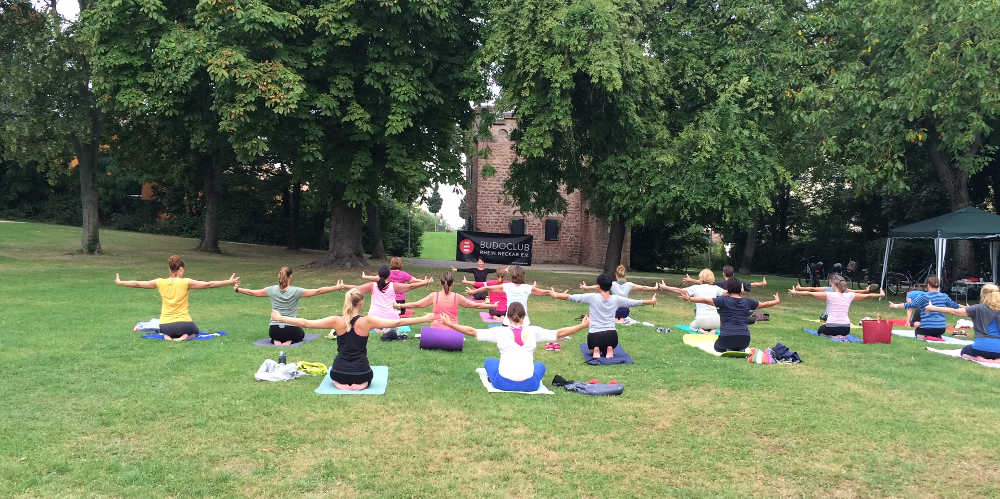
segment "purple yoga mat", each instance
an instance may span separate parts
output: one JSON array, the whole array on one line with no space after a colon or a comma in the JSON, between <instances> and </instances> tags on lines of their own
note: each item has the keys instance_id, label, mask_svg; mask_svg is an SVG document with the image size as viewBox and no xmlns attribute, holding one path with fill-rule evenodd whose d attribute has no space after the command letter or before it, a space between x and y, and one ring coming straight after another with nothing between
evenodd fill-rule
<instances>
[{"instance_id":1,"label":"purple yoga mat","mask_svg":"<svg viewBox=\"0 0 1000 499\"><path fill-rule=\"evenodd\" d=\"M464 335L454 330L429 327L421 327L420 348L425 349L436 349L458 351L462 351L464 344Z\"/></svg>"}]
</instances>

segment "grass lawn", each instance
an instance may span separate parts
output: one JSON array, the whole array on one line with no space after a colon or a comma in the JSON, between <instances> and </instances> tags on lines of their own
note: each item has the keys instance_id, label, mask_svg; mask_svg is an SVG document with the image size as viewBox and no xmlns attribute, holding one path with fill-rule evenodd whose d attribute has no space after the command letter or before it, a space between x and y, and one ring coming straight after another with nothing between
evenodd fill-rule
<instances>
[{"instance_id":1,"label":"grass lawn","mask_svg":"<svg viewBox=\"0 0 1000 499\"><path fill-rule=\"evenodd\" d=\"M421 239L421 247L420 258L443 260L454 260L456 252L456 232L423 232Z\"/></svg>"},{"instance_id":2,"label":"grass lawn","mask_svg":"<svg viewBox=\"0 0 1000 499\"><path fill-rule=\"evenodd\" d=\"M268 300L235 294L228 288L192 291L191 315L203 330L227 330L230 335L210 341L174 343L141 339L131 327L160 313L157 292L113 286L114 272L129 280L165 276L167 255L179 252L186 260L188 277L213 281L237 271L248 288L273 284L280 264L296 267L294 285L313 287L343 279L358 283L358 272L301 267L317 255L242 244L223 244L224 255L197 254L195 240L102 230L103 256L78 256L79 228L0 222L0 319L6 382L0 384L0 495L5 496L558 496L562 497L683 496L1000 496L1000 371L926 352L924 343L896 338L891 345L841 344L802 333L823 310L821 301L784 295L769 321L752 326L753 346L766 347L781 341L803 356L804 364L767 366L713 357L682 344L680 333L660 334L642 326L620 327L621 343L636 361L632 366L585 366L576 346L586 335L575 334L560 352L537 351L536 359L547 363L546 385L556 373L573 380L616 379L626 386L623 397L591 398L557 389L553 397L486 393L474 372L496 346L468 341L463 353L420 351L416 341L368 344L372 364L389 366L389 386L384 396L322 396L312 393L320 378L304 378L284 383L255 382L252 375L262 361L279 351L250 345L267 334ZM535 296L530 302L531 320L546 327L568 326L585 307ZM693 306L665 296L658 305L635 310L638 320L669 326L690 321ZM299 316L314 318L340 313L343 292L302 300ZM289 360L333 361L335 343L322 339L288 351ZM577 285L580 276L529 271L527 280L564 287ZM885 301L866 300L853 307L852 319L887 311ZM785 291L791 280L774 278L766 292ZM476 311L462 310L460 321L480 325ZM440 269L405 268L415 274L436 273Z\"/></svg>"}]
</instances>

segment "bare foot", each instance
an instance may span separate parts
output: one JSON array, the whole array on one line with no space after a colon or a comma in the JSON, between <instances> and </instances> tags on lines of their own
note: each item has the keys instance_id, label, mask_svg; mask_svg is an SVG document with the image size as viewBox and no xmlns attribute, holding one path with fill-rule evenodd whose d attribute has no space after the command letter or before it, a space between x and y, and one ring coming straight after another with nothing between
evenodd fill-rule
<instances>
[{"instance_id":1,"label":"bare foot","mask_svg":"<svg viewBox=\"0 0 1000 499\"><path fill-rule=\"evenodd\" d=\"M610 359L614 357L614 354L613 347L607 347L606 355L605 358Z\"/></svg>"},{"instance_id":2,"label":"bare foot","mask_svg":"<svg viewBox=\"0 0 1000 499\"><path fill-rule=\"evenodd\" d=\"M368 387L369 383L367 382L360 384L342 384L335 381L333 383L336 388L340 390L349 391L357 391L362 390Z\"/></svg>"},{"instance_id":3,"label":"bare foot","mask_svg":"<svg viewBox=\"0 0 1000 499\"><path fill-rule=\"evenodd\" d=\"M600 358L600 351L599 347L594 347L592 353L592 357L596 359L596 358Z\"/></svg>"},{"instance_id":4,"label":"bare foot","mask_svg":"<svg viewBox=\"0 0 1000 499\"><path fill-rule=\"evenodd\" d=\"M294 343L290 340L283 342L275 340L272 340L274 345L277 346L288 346Z\"/></svg>"}]
</instances>

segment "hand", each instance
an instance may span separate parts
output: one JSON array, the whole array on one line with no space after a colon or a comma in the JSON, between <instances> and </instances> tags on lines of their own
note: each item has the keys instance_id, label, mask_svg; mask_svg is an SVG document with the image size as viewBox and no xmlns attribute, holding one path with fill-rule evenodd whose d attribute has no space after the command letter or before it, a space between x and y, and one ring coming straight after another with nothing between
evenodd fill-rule
<instances>
[{"instance_id":1,"label":"hand","mask_svg":"<svg viewBox=\"0 0 1000 499\"><path fill-rule=\"evenodd\" d=\"M880 289L879 292L879 296L881 297L886 297L884 289Z\"/></svg>"},{"instance_id":2,"label":"hand","mask_svg":"<svg viewBox=\"0 0 1000 499\"><path fill-rule=\"evenodd\" d=\"M342 280L337 280L335 287L336 288L339 290L340 290L345 288L344 284Z\"/></svg>"},{"instance_id":3,"label":"hand","mask_svg":"<svg viewBox=\"0 0 1000 499\"><path fill-rule=\"evenodd\" d=\"M432 313L428 313L420 317L420 322L429 322L435 319L435 315ZM447 314L443 314L441 315L445 315Z\"/></svg>"},{"instance_id":4,"label":"hand","mask_svg":"<svg viewBox=\"0 0 1000 499\"><path fill-rule=\"evenodd\" d=\"M774 295L774 298L775 302L780 303L780 297L779 293L776 292Z\"/></svg>"},{"instance_id":5,"label":"hand","mask_svg":"<svg viewBox=\"0 0 1000 499\"><path fill-rule=\"evenodd\" d=\"M584 281L581 281L581 284L579 285L579 289L584 290L582 289L586 289L586 285Z\"/></svg>"},{"instance_id":6,"label":"hand","mask_svg":"<svg viewBox=\"0 0 1000 499\"><path fill-rule=\"evenodd\" d=\"M762 279L761 286L767 286L767 281L766 276L762 276Z\"/></svg>"},{"instance_id":7,"label":"hand","mask_svg":"<svg viewBox=\"0 0 1000 499\"><path fill-rule=\"evenodd\" d=\"M466 294L469 295L473 294L477 291L475 289L470 287L466 286Z\"/></svg>"},{"instance_id":8,"label":"hand","mask_svg":"<svg viewBox=\"0 0 1000 499\"><path fill-rule=\"evenodd\" d=\"M894 309L899 308L898 304L896 304L890 301L889 303L889 307L890 309Z\"/></svg>"},{"instance_id":9,"label":"hand","mask_svg":"<svg viewBox=\"0 0 1000 499\"><path fill-rule=\"evenodd\" d=\"M455 272L459 271L458 270L456 267L452 266L451 268L450 266L450 271Z\"/></svg>"},{"instance_id":10,"label":"hand","mask_svg":"<svg viewBox=\"0 0 1000 499\"><path fill-rule=\"evenodd\" d=\"M401 304L397 303L393 303L392 307L396 310L400 310L401 308Z\"/></svg>"},{"instance_id":11,"label":"hand","mask_svg":"<svg viewBox=\"0 0 1000 499\"><path fill-rule=\"evenodd\" d=\"M240 288L239 282L237 282L233 284L234 292L239 293L239 286Z\"/></svg>"},{"instance_id":12,"label":"hand","mask_svg":"<svg viewBox=\"0 0 1000 499\"><path fill-rule=\"evenodd\" d=\"M690 301L691 297L689 293L686 289L681 289L680 293L678 295L679 298L685 301Z\"/></svg>"},{"instance_id":13,"label":"hand","mask_svg":"<svg viewBox=\"0 0 1000 499\"><path fill-rule=\"evenodd\" d=\"M657 302L657 297L656 293L654 293L651 299L652 305L655 305Z\"/></svg>"},{"instance_id":14,"label":"hand","mask_svg":"<svg viewBox=\"0 0 1000 499\"><path fill-rule=\"evenodd\" d=\"M228 283L238 283L238 276L234 273L232 273L231 276L228 281L230 282Z\"/></svg>"},{"instance_id":15,"label":"hand","mask_svg":"<svg viewBox=\"0 0 1000 499\"><path fill-rule=\"evenodd\" d=\"M440 314L440 316L439 317L442 323L448 326L451 326L455 324L454 322L448 314Z\"/></svg>"},{"instance_id":16,"label":"hand","mask_svg":"<svg viewBox=\"0 0 1000 499\"><path fill-rule=\"evenodd\" d=\"M120 278L119 273L116 273L115 276L115 283L118 284L121 282Z\"/></svg>"},{"instance_id":17,"label":"hand","mask_svg":"<svg viewBox=\"0 0 1000 499\"><path fill-rule=\"evenodd\" d=\"M280 321L283 317L281 315L278 311L272 309L271 314L271 319L276 321Z\"/></svg>"},{"instance_id":18,"label":"hand","mask_svg":"<svg viewBox=\"0 0 1000 499\"><path fill-rule=\"evenodd\" d=\"M582 325L585 327L589 327L590 323L589 314L585 314L581 322L581 326Z\"/></svg>"}]
</instances>

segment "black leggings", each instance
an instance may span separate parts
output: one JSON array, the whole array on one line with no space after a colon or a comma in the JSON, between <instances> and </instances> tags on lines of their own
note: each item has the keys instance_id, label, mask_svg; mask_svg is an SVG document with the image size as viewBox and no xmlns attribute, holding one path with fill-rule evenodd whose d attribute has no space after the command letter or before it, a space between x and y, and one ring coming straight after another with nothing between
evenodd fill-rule
<instances>
[{"instance_id":1,"label":"black leggings","mask_svg":"<svg viewBox=\"0 0 1000 499\"><path fill-rule=\"evenodd\" d=\"M850 334L851 326L831 326L826 324L822 324L818 330L818 335L839 336L845 336Z\"/></svg>"},{"instance_id":2,"label":"black leggings","mask_svg":"<svg viewBox=\"0 0 1000 499\"><path fill-rule=\"evenodd\" d=\"M357 374L337 372L331 369L329 374L332 380L338 383L346 385L358 385L366 383L370 383L373 378L373 371L369 370L367 373Z\"/></svg>"},{"instance_id":3,"label":"black leggings","mask_svg":"<svg viewBox=\"0 0 1000 499\"><path fill-rule=\"evenodd\" d=\"M750 335L732 335L730 336L719 336L715 342L714 347L717 352L736 351L743 351L749 346L750 340Z\"/></svg>"},{"instance_id":4,"label":"black leggings","mask_svg":"<svg viewBox=\"0 0 1000 499\"><path fill-rule=\"evenodd\" d=\"M966 345L961 352L962 355L966 355L982 357L986 359L992 359L990 360L1000 359L1000 353L984 351L976 349L971 345Z\"/></svg>"},{"instance_id":5,"label":"black leggings","mask_svg":"<svg viewBox=\"0 0 1000 499\"><path fill-rule=\"evenodd\" d=\"M946 329L944 328L917 328L915 331L915 335L920 335L927 336L936 337L940 338Z\"/></svg>"},{"instance_id":6,"label":"black leggings","mask_svg":"<svg viewBox=\"0 0 1000 499\"><path fill-rule=\"evenodd\" d=\"M507 311L506 308L502 310L493 308L495 309L489 309L489 314L494 317L503 317L505 316Z\"/></svg>"},{"instance_id":7,"label":"black leggings","mask_svg":"<svg viewBox=\"0 0 1000 499\"><path fill-rule=\"evenodd\" d=\"M163 324L161 323L159 328L160 332L166 336L173 338L178 338L186 334L189 335L199 335L199 330L194 322L186 321L184 322L174 322Z\"/></svg>"},{"instance_id":8,"label":"black leggings","mask_svg":"<svg viewBox=\"0 0 1000 499\"><path fill-rule=\"evenodd\" d=\"M269 330L269 336L273 341L282 342L292 341L294 343L298 343L304 340L304 333L303 329L297 326L289 325L270 325Z\"/></svg>"},{"instance_id":9,"label":"black leggings","mask_svg":"<svg viewBox=\"0 0 1000 499\"><path fill-rule=\"evenodd\" d=\"M605 351L608 347L615 348L618 344L618 336L616 330L610 330L606 331L589 333L587 337L588 349L593 350L595 347Z\"/></svg>"}]
</instances>

